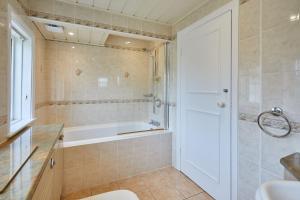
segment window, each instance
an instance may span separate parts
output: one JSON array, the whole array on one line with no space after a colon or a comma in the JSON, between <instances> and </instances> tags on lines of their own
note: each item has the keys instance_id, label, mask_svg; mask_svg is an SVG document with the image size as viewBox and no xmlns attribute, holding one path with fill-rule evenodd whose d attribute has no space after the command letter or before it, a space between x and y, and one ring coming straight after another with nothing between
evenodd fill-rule
<instances>
[{"instance_id":1,"label":"window","mask_svg":"<svg viewBox=\"0 0 300 200\"><path fill-rule=\"evenodd\" d=\"M12 21L11 24L11 65L10 102L10 131L12 135L27 125L32 121L32 39L29 34L23 26L15 21Z\"/></svg>"},{"instance_id":2,"label":"window","mask_svg":"<svg viewBox=\"0 0 300 200\"><path fill-rule=\"evenodd\" d=\"M24 37L17 32L16 30L12 29L11 32L11 66L12 64L11 71L11 112L10 116L11 124L14 124L18 122L22 119L22 70L23 45Z\"/></svg>"}]
</instances>

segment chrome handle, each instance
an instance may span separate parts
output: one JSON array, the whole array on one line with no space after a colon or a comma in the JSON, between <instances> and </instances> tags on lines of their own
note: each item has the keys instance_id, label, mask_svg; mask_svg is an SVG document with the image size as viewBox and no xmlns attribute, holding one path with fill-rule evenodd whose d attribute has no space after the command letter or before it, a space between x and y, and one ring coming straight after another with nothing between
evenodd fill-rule
<instances>
[{"instance_id":1,"label":"chrome handle","mask_svg":"<svg viewBox=\"0 0 300 200\"><path fill-rule=\"evenodd\" d=\"M217 102L217 106L221 108L223 108L227 105L223 102Z\"/></svg>"},{"instance_id":2,"label":"chrome handle","mask_svg":"<svg viewBox=\"0 0 300 200\"><path fill-rule=\"evenodd\" d=\"M162 103L161 99L157 99L159 98L155 99L155 103L154 101L156 107L159 108L161 107Z\"/></svg>"},{"instance_id":3,"label":"chrome handle","mask_svg":"<svg viewBox=\"0 0 300 200\"><path fill-rule=\"evenodd\" d=\"M63 141L62 140L64 139L64 135L62 133L59 137L59 140Z\"/></svg>"},{"instance_id":4,"label":"chrome handle","mask_svg":"<svg viewBox=\"0 0 300 200\"><path fill-rule=\"evenodd\" d=\"M54 159L52 157L50 160L50 168L52 169L55 165L56 164Z\"/></svg>"}]
</instances>

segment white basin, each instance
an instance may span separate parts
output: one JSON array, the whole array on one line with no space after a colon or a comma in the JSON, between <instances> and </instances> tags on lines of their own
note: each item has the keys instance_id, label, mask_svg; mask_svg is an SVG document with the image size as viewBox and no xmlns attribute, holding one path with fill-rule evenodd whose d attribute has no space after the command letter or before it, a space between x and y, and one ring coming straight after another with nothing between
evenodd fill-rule
<instances>
[{"instance_id":1,"label":"white basin","mask_svg":"<svg viewBox=\"0 0 300 200\"><path fill-rule=\"evenodd\" d=\"M260 187L256 192L256 200L300 200L300 182L298 181L271 181L263 184Z\"/></svg>"}]
</instances>

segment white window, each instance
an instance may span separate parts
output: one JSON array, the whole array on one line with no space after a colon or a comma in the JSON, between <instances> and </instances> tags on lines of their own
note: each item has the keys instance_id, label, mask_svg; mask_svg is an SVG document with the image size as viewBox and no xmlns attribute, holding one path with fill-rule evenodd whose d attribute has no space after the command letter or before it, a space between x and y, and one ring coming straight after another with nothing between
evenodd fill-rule
<instances>
[{"instance_id":1,"label":"white window","mask_svg":"<svg viewBox=\"0 0 300 200\"><path fill-rule=\"evenodd\" d=\"M23 128L27 125L32 122L32 95L32 76L32 55L33 47L32 38L26 28L21 23L16 20L12 20L11 23L11 66L10 101L10 133L13 134L17 132Z\"/></svg>"}]
</instances>

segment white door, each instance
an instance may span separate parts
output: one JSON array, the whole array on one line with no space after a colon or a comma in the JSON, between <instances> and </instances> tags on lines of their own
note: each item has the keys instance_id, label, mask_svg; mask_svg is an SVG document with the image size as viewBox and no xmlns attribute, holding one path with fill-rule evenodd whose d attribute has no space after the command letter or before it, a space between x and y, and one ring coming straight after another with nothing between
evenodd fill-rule
<instances>
[{"instance_id":1,"label":"white door","mask_svg":"<svg viewBox=\"0 0 300 200\"><path fill-rule=\"evenodd\" d=\"M231 109L231 12L228 12L210 20L197 26L194 25L190 28L179 33L180 71L179 77L180 103L179 107L180 111L180 115L181 153L181 170L189 177L213 197L218 200L230 200L230 166L231 160L230 151Z\"/></svg>"}]
</instances>

